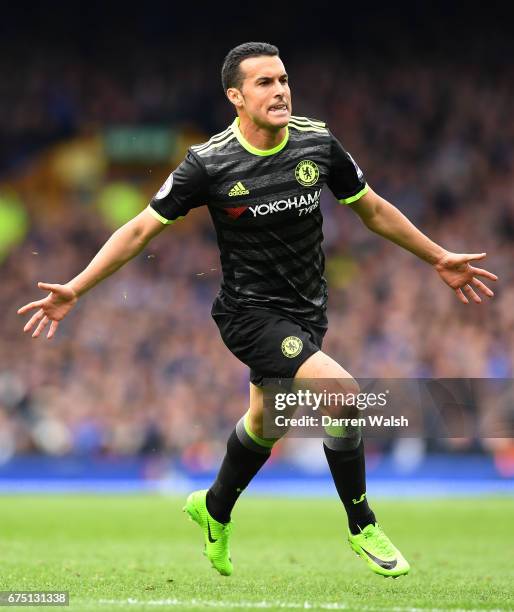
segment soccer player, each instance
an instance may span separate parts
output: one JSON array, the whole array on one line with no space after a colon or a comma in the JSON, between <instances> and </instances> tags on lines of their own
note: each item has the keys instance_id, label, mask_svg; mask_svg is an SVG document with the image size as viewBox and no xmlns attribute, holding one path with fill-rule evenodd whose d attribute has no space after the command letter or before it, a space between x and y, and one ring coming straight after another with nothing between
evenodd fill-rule
<instances>
[{"instance_id":1,"label":"soccer player","mask_svg":"<svg viewBox=\"0 0 514 612\"><path fill-rule=\"evenodd\" d=\"M224 279L211 311L225 344L250 370L250 406L229 437L225 456L216 479L208 491L194 491L187 499L184 510L202 528L206 555L219 574L230 575L233 569L229 548L232 510L239 496L269 457L276 439L265 438L263 427L263 378L302 379L330 379L328 392L357 393L357 382L340 364L320 350L327 327L327 294L322 247L322 215L319 207L321 190L326 184L340 203L354 210L368 228L425 260L464 304L481 301L480 292L492 298L493 293L478 277L496 280L496 275L469 263L484 258L485 254L457 254L445 250L420 232L400 211L369 188L359 167L322 120L293 116L288 75L274 45L251 42L230 50L222 67L222 86L237 115L232 124L203 144L191 147L182 163L171 173L145 210L115 232L81 273L64 285L38 282L39 288L49 292L46 297L19 308L19 314L37 310L23 328L37 338L49 323L48 339L53 337L59 324L81 296L142 251L152 238L195 208L207 204L217 234ZM337 436L326 436L323 447L335 485L348 517L348 538L351 546L377 574L395 577L409 572L408 562L381 529L366 497L364 448L359 430L348 430Z\"/></svg>"}]
</instances>

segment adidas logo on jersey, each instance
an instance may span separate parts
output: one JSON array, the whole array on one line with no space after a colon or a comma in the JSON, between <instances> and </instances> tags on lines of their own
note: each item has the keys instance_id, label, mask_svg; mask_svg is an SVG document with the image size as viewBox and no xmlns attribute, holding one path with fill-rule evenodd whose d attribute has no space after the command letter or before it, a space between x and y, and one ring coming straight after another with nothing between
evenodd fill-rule
<instances>
[{"instance_id":1,"label":"adidas logo on jersey","mask_svg":"<svg viewBox=\"0 0 514 612\"><path fill-rule=\"evenodd\" d=\"M243 182L237 182L232 188L227 195L232 196L237 196L246 195L250 193L248 189L246 189L242 183Z\"/></svg>"}]
</instances>

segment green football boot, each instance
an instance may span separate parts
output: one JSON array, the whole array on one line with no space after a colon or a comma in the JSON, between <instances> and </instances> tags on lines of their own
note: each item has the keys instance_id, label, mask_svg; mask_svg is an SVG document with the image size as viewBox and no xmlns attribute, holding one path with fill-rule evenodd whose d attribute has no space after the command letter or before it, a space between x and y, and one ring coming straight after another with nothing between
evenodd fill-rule
<instances>
[{"instance_id":1,"label":"green football boot","mask_svg":"<svg viewBox=\"0 0 514 612\"><path fill-rule=\"evenodd\" d=\"M204 555L210 560L211 564L221 575L228 576L232 574L233 570L229 547L229 539L233 524L232 521L226 524L221 523L212 518L207 509L206 502L206 498L207 490L200 490L190 494L183 509L189 516L190 520L195 521L201 528L203 532L205 542Z\"/></svg>"},{"instance_id":2,"label":"green football boot","mask_svg":"<svg viewBox=\"0 0 514 612\"><path fill-rule=\"evenodd\" d=\"M377 522L366 526L360 533L355 535L348 531L348 539L351 546L354 551L365 560L372 571L383 576L396 578L409 572L410 566L398 549L392 543L379 526Z\"/></svg>"}]
</instances>

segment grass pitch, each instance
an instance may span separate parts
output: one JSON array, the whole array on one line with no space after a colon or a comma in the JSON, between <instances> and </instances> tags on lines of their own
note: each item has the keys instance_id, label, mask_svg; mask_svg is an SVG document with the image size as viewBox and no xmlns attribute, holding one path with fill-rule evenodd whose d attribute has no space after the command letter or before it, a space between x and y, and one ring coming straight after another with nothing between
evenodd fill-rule
<instances>
[{"instance_id":1,"label":"grass pitch","mask_svg":"<svg viewBox=\"0 0 514 612\"><path fill-rule=\"evenodd\" d=\"M184 500L153 496L8 496L0 497L0 590L69 590L71 610L226 610L356 610L373 611L512 610L514 606L514 499L499 499L379 501L372 504L384 529L412 564L411 574L394 581L376 575L352 552L345 538L345 516L337 500L242 498L235 510L232 549L235 570L232 577L219 577L202 555L202 535L197 525L186 520L181 510Z\"/></svg>"}]
</instances>

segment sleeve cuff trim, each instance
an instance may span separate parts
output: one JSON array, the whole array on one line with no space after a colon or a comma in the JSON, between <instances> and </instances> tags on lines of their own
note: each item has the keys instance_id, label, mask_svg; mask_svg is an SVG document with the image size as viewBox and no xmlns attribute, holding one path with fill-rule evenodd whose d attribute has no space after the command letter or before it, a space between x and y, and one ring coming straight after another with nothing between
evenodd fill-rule
<instances>
[{"instance_id":1,"label":"sleeve cuff trim","mask_svg":"<svg viewBox=\"0 0 514 612\"><path fill-rule=\"evenodd\" d=\"M366 184L364 188L356 194L355 195L348 198L344 198L338 200L340 204L350 204L358 200L363 196L369 191L369 186Z\"/></svg>"},{"instance_id":2,"label":"sleeve cuff trim","mask_svg":"<svg viewBox=\"0 0 514 612\"><path fill-rule=\"evenodd\" d=\"M148 205L147 209L150 214L156 219L162 223L168 225L168 224L172 224L179 220L183 219L184 218L180 216L173 220L169 220L164 217L157 212L151 205Z\"/></svg>"}]
</instances>

